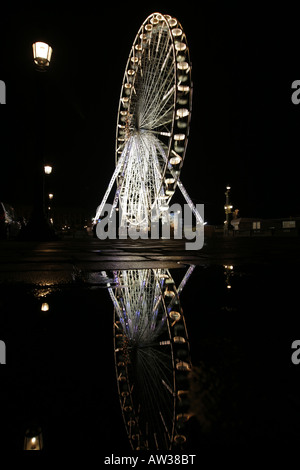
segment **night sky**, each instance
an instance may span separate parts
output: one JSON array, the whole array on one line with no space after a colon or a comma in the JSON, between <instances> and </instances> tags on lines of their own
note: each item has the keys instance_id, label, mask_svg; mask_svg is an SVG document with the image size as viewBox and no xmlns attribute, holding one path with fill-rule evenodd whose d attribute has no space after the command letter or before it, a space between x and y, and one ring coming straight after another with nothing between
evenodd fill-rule
<instances>
[{"instance_id":1,"label":"night sky","mask_svg":"<svg viewBox=\"0 0 300 470\"><path fill-rule=\"evenodd\" d=\"M131 46L139 27L149 14L157 11L177 17L185 31L190 49L194 90L190 137L181 178L194 203L205 203L205 219L211 224L222 224L224 219L225 185L232 186L231 201L244 217L278 217L299 216L298 135L300 127L300 106L293 105L291 83L300 78L297 39L298 30L296 13L289 8L265 11L260 7L220 7L215 3L189 3L169 5L159 2L127 7L123 4L106 7L85 3L65 11L48 1L45 13L31 2L25 2L18 8L16 3L10 11L2 12L0 39L0 79L6 82L7 104L0 107L1 163L0 199L18 207L32 204L33 173L36 162L37 142L45 143L37 151L54 166L51 183L57 207L77 207L85 211L88 217L93 215L103 196L114 168L115 130L119 97L124 70ZM52 62L46 75L34 71L32 55L32 43L37 40L49 42L53 48ZM37 136L40 129L43 133L42 139Z\"/></svg>"}]
</instances>

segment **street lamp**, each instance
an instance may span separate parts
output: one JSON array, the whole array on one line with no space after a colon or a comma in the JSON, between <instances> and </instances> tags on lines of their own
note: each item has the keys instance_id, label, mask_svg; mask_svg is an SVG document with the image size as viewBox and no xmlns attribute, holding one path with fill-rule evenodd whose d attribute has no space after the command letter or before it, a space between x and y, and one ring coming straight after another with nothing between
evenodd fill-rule
<instances>
[{"instance_id":1,"label":"street lamp","mask_svg":"<svg viewBox=\"0 0 300 470\"><path fill-rule=\"evenodd\" d=\"M55 239L55 234L48 222L45 212L44 201L45 197L44 193L45 179L45 175L51 174L52 170L52 166L45 163L43 155L44 143L43 135L45 126L44 120L46 115L45 108L45 80L40 76L36 83L35 115L37 131L36 150L35 148L36 158L36 162L34 180L35 185L34 192L34 201L32 213L27 225L23 229L20 234L20 238L28 240L49 240ZM33 59L36 66L36 70L45 72L49 67L52 54L52 48L45 42L38 41L32 44L33 52Z\"/></svg>"},{"instance_id":2,"label":"street lamp","mask_svg":"<svg viewBox=\"0 0 300 470\"><path fill-rule=\"evenodd\" d=\"M46 71L46 69L49 65L51 60L52 50L52 49L47 43L41 42L37 42L33 43L32 48L33 46L33 55L34 61L37 66L37 69L41 71Z\"/></svg>"},{"instance_id":3,"label":"street lamp","mask_svg":"<svg viewBox=\"0 0 300 470\"><path fill-rule=\"evenodd\" d=\"M52 173L52 166L50 165L45 165L44 168L44 173L48 175Z\"/></svg>"}]
</instances>

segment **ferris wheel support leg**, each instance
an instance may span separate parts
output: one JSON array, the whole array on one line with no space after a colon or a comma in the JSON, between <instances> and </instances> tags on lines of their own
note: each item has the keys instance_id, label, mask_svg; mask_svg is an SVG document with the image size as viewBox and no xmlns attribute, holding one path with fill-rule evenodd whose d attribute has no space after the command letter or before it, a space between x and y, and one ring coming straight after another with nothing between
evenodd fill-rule
<instances>
[{"instance_id":1,"label":"ferris wheel support leg","mask_svg":"<svg viewBox=\"0 0 300 470\"><path fill-rule=\"evenodd\" d=\"M122 318L122 313L120 309L119 304L113 291L113 289L111 286L110 282L107 282L106 284L111 298L115 308L118 314L119 318ZM107 277L107 275L106 271L102 271L101 273L103 277Z\"/></svg>"},{"instance_id":2,"label":"ferris wheel support leg","mask_svg":"<svg viewBox=\"0 0 300 470\"><path fill-rule=\"evenodd\" d=\"M157 142L158 147L168 167L168 168L175 180L177 180L177 184L183 195L192 212L195 216L196 219L199 224L203 225L204 221L199 213L196 208L188 194L184 186L181 181L176 175L173 169L171 164L168 162L167 157L159 142Z\"/></svg>"},{"instance_id":3,"label":"ferris wheel support leg","mask_svg":"<svg viewBox=\"0 0 300 470\"><path fill-rule=\"evenodd\" d=\"M102 201L98 208L94 219L94 223L97 223L97 221L101 215L102 212L105 204L111 191L115 181L124 163L125 157L125 153L121 156L113 174L109 184Z\"/></svg>"},{"instance_id":4,"label":"ferris wheel support leg","mask_svg":"<svg viewBox=\"0 0 300 470\"><path fill-rule=\"evenodd\" d=\"M195 269L195 265L191 265L188 269L181 282L177 290L177 295L174 296L171 301L167 308L168 312L169 313L172 309L173 305L180 295L190 276L194 270Z\"/></svg>"},{"instance_id":5,"label":"ferris wheel support leg","mask_svg":"<svg viewBox=\"0 0 300 470\"><path fill-rule=\"evenodd\" d=\"M201 216L197 210L191 199L188 194L182 183L178 177L177 184L181 192L189 206L191 210L195 216L197 222L203 225L204 222Z\"/></svg>"},{"instance_id":6,"label":"ferris wheel support leg","mask_svg":"<svg viewBox=\"0 0 300 470\"><path fill-rule=\"evenodd\" d=\"M115 210L118 203L120 193L123 183L123 178L121 178L121 180L117 188L114 199L110 214L110 219L114 210Z\"/></svg>"},{"instance_id":7,"label":"ferris wheel support leg","mask_svg":"<svg viewBox=\"0 0 300 470\"><path fill-rule=\"evenodd\" d=\"M119 318L122 319L123 317L119 304L116 298L112 288L111 288L109 283L107 283L108 291L110 295L112 301L117 312Z\"/></svg>"},{"instance_id":8,"label":"ferris wheel support leg","mask_svg":"<svg viewBox=\"0 0 300 470\"><path fill-rule=\"evenodd\" d=\"M191 265L188 269L181 282L177 290L178 294L179 295L180 295L183 289L191 275L195 268L195 265Z\"/></svg>"}]
</instances>

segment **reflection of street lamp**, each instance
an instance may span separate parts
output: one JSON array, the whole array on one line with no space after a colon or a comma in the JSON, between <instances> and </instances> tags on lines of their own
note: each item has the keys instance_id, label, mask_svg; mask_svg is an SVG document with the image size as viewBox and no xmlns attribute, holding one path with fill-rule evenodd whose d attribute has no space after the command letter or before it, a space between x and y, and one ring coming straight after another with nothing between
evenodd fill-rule
<instances>
[{"instance_id":1,"label":"reflection of street lamp","mask_svg":"<svg viewBox=\"0 0 300 470\"><path fill-rule=\"evenodd\" d=\"M24 450L42 450L43 448L43 443L42 432L40 427L35 427L27 430L25 434L24 445Z\"/></svg>"},{"instance_id":2,"label":"reflection of street lamp","mask_svg":"<svg viewBox=\"0 0 300 470\"><path fill-rule=\"evenodd\" d=\"M229 228L229 216L232 212L232 209L234 207L230 204L229 199L229 192L231 188L230 186L226 186L226 190L225 194L226 198L226 202L224 207L225 211L225 215L226 219L224 225L224 233L227 234L228 234Z\"/></svg>"},{"instance_id":3,"label":"reflection of street lamp","mask_svg":"<svg viewBox=\"0 0 300 470\"><path fill-rule=\"evenodd\" d=\"M226 277L226 281L225 279L227 289L231 289L231 282L230 278L233 277L233 265L224 265L225 271L224 273Z\"/></svg>"},{"instance_id":4,"label":"reflection of street lamp","mask_svg":"<svg viewBox=\"0 0 300 470\"><path fill-rule=\"evenodd\" d=\"M42 303L41 307L41 311L45 312L49 310L49 304L45 302L43 303Z\"/></svg>"}]
</instances>

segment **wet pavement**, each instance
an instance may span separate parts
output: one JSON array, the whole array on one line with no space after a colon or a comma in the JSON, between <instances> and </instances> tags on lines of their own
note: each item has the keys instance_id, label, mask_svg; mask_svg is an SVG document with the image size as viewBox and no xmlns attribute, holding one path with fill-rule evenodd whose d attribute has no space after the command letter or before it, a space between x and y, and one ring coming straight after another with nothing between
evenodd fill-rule
<instances>
[{"instance_id":1,"label":"wet pavement","mask_svg":"<svg viewBox=\"0 0 300 470\"><path fill-rule=\"evenodd\" d=\"M11 240L0 240L0 281L11 281L41 282L44 277L55 282L69 282L73 280L74 272L79 270L84 272L97 271L101 269L120 269L146 267L177 267L181 264L194 264L199 265L259 263L263 264L282 261L294 264L300 262L300 243L298 238L291 237L237 238L223 238L207 239L201 250L186 250L184 240L107 240L103 241L89 237L81 239L71 239L49 242L30 242Z\"/></svg>"}]
</instances>

